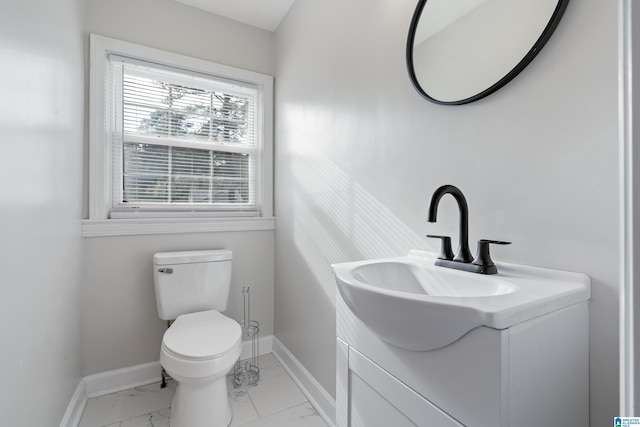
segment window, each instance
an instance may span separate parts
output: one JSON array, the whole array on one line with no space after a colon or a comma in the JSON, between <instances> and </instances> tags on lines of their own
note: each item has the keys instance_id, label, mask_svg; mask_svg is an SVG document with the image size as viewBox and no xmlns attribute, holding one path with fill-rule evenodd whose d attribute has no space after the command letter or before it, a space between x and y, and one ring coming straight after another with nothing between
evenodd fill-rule
<instances>
[{"instance_id":1,"label":"window","mask_svg":"<svg viewBox=\"0 0 640 427\"><path fill-rule=\"evenodd\" d=\"M271 217L272 169L272 77L98 36L91 35L91 139L90 162L90 219L165 218Z\"/></svg>"},{"instance_id":2,"label":"window","mask_svg":"<svg viewBox=\"0 0 640 427\"><path fill-rule=\"evenodd\" d=\"M111 217L116 217L140 209L167 211L197 210L255 215L259 213L255 194L257 161L260 157L256 126L258 88L254 85L247 85L224 81L216 77L194 75L183 70L167 69L117 56L111 55L109 59L109 77L107 121L112 140L114 173L113 199Z\"/></svg>"}]
</instances>

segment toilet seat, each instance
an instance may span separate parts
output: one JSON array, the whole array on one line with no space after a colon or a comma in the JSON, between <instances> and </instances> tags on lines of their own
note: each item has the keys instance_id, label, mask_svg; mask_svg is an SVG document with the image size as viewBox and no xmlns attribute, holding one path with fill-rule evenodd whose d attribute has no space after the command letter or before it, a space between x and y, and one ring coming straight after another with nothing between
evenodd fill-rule
<instances>
[{"instance_id":1,"label":"toilet seat","mask_svg":"<svg viewBox=\"0 0 640 427\"><path fill-rule=\"evenodd\" d=\"M220 358L235 349L241 339L241 329L239 323L214 310L200 312L192 313L179 316L165 333L162 342L162 349L167 353L179 359L195 361L205 361Z\"/></svg>"}]
</instances>

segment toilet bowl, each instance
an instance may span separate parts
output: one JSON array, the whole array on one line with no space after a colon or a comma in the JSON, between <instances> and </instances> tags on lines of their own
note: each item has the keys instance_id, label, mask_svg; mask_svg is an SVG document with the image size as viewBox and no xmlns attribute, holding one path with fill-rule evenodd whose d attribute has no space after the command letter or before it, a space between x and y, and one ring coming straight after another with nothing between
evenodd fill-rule
<instances>
[{"instance_id":1,"label":"toilet bowl","mask_svg":"<svg viewBox=\"0 0 640 427\"><path fill-rule=\"evenodd\" d=\"M166 372L179 383L173 399L170 427L226 427L231 423L232 414L227 393L226 374L231 370L241 353L241 329L239 323L215 310L180 315L165 333L163 338L160 355L160 361Z\"/></svg>"}]
</instances>

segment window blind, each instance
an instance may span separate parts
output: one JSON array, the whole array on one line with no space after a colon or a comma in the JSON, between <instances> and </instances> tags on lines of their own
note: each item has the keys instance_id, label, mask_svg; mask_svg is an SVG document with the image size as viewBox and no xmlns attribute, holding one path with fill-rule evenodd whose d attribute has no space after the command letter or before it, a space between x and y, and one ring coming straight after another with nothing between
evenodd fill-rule
<instances>
[{"instance_id":1,"label":"window blind","mask_svg":"<svg viewBox=\"0 0 640 427\"><path fill-rule=\"evenodd\" d=\"M257 169L260 146L257 129L258 105L258 86L113 55L109 59L112 108L107 108L112 136L114 178L112 215L133 210L237 212L241 214L258 214L259 207L256 199Z\"/></svg>"}]
</instances>

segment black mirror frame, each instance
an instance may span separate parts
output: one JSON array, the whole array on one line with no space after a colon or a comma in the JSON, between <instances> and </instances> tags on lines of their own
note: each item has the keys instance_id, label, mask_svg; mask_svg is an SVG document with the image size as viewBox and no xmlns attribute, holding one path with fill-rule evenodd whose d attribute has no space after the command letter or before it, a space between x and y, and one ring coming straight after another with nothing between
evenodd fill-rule
<instances>
[{"instance_id":1,"label":"black mirror frame","mask_svg":"<svg viewBox=\"0 0 640 427\"><path fill-rule=\"evenodd\" d=\"M423 10L428 0L419 0L411 21L407 42L406 51L406 61L409 75L412 83L416 90L426 99L434 103L442 105L461 105L473 102L483 98L495 92L504 86L517 76L533 59L547 42L558 25L567 7L569 0L559 0L554 12L542 33L532 47L519 63L503 77L490 87L479 93L468 98L456 101L440 101L428 95L420 85L415 74L413 59L413 48L416 29Z\"/></svg>"}]
</instances>

